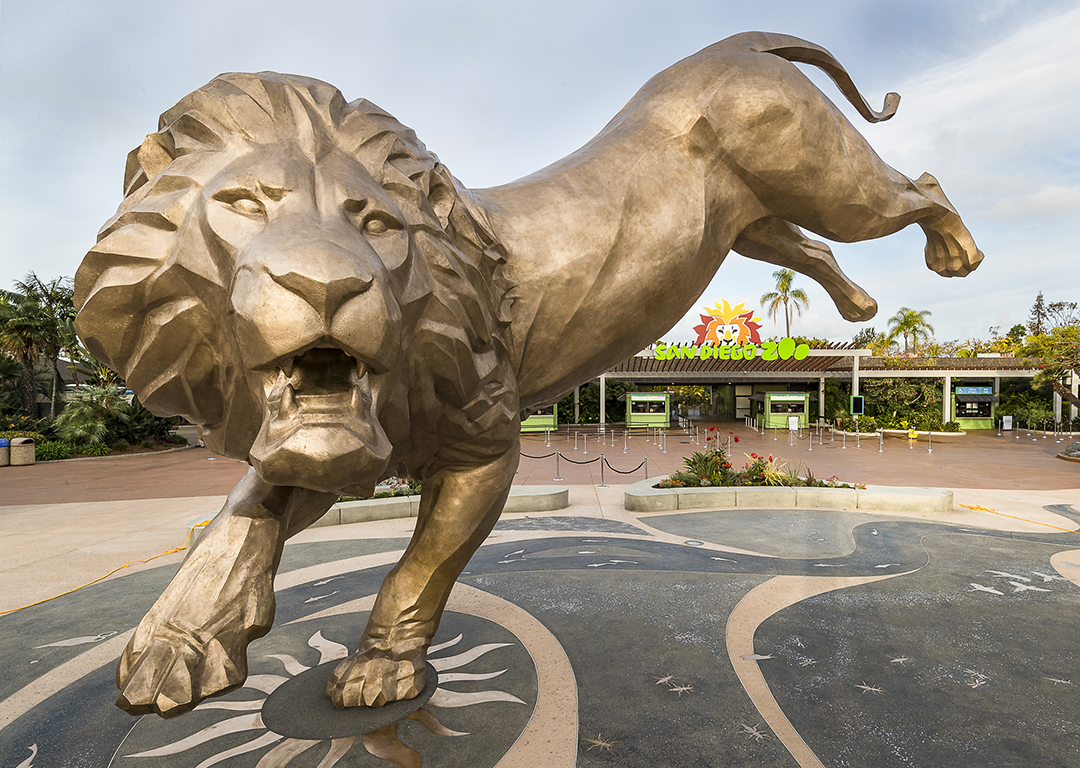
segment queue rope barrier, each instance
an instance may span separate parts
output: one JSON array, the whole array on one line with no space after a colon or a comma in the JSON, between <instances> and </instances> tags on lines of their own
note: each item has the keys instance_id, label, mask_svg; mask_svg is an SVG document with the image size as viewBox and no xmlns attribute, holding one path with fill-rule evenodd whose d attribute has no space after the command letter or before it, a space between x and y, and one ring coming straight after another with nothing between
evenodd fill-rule
<instances>
[{"instance_id":1,"label":"queue rope barrier","mask_svg":"<svg viewBox=\"0 0 1080 768\"><path fill-rule=\"evenodd\" d=\"M202 528L209 524L210 520L205 520L192 525L185 540L180 547L169 550L143 560L132 560L112 570L106 574L94 580L64 592L18 608L0 611L0 616L12 613L42 604L73 593L84 588L102 581L117 572L134 564L144 564L165 556L186 550L188 544L196 529Z\"/></svg>"},{"instance_id":2,"label":"queue rope barrier","mask_svg":"<svg viewBox=\"0 0 1080 768\"><path fill-rule=\"evenodd\" d=\"M627 471L621 471L615 468L607 461L605 456L604 461L608 468L614 471L618 474L628 475L633 473L642 468L646 464L644 459L638 466L631 470Z\"/></svg>"},{"instance_id":3,"label":"queue rope barrier","mask_svg":"<svg viewBox=\"0 0 1080 768\"><path fill-rule=\"evenodd\" d=\"M600 457L595 458L591 460L583 461L576 461L560 453L561 459L576 465L586 465L600 461Z\"/></svg>"},{"instance_id":4,"label":"queue rope barrier","mask_svg":"<svg viewBox=\"0 0 1080 768\"><path fill-rule=\"evenodd\" d=\"M627 471L621 471L612 466L605 456L599 456L593 459L585 461L577 461L572 459L561 453L560 450L544 456L531 456L523 453L519 454L524 458L535 459L546 459L557 454L560 459L576 465L586 465L598 462L602 460L608 468L617 473L627 475L635 472L645 466L647 460L643 460L638 466L631 470Z\"/></svg>"},{"instance_id":5,"label":"queue rope barrier","mask_svg":"<svg viewBox=\"0 0 1080 768\"><path fill-rule=\"evenodd\" d=\"M958 506L975 511L981 511L1016 520L1055 529L1061 531L1080 535L1080 531L1064 528L1047 523L998 512L994 510L976 505L972 505L958 504Z\"/></svg>"}]
</instances>

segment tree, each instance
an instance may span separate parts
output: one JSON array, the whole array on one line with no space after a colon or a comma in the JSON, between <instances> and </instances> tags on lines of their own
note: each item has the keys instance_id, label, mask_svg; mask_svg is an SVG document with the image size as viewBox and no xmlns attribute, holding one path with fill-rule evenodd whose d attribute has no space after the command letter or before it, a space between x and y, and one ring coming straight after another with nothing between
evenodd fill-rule
<instances>
[{"instance_id":1,"label":"tree","mask_svg":"<svg viewBox=\"0 0 1080 768\"><path fill-rule=\"evenodd\" d=\"M875 328L871 326L860 330L854 336L852 340L853 344L858 348L867 348L876 340L878 333Z\"/></svg>"},{"instance_id":2,"label":"tree","mask_svg":"<svg viewBox=\"0 0 1080 768\"><path fill-rule=\"evenodd\" d=\"M1027 328L1031 335L1042 335L1046 329L1047 313L1042 291L1040 290L1029 314L1029 320L1027 324Z\"/></svg>"},{"instance_id":3,"label":"tree","mask_svg":"<svg viewBox=\"0 0 1080 768\"><path fill-rule=\"evenodd\" d=\"M786 326L785 336L791 337L790 327L792 309L801 317L802 311L808 307L808 296L802 289L792 288L795 275L795 271L788 269L781 269L773 272L773 277L776 281L776 289L761 296L760 303L768 312L775 322L781 308L783 308Z\"/></svg>"},{"instance_id":4,"label":"tree","mask_svg":"<svg viewBox=\"0 0 1080 768\"><path fill-rule=\"evenodd\" d=\"M22 367L22 408L27 415L35 417L36 389L34 379L34 366L47 348L52 318L39 303L28 297L5 291L0 296L0 351L16 359Z\"/></svg>"},{"instance_id":5,"label":"tree","mask_svg":"<svg viewBox=\"0 0 1080 768\"><path fill-rule=\"evenodd\" d=\"M1077 313L1080 306L1077 302L1057 301L1059 302L1052 302L1047 306L1046 313L1048 324L1050 329L1059 328L1080 324L1080 314Z\"/></svg>"},{"instance_id":6,"label":"tree","mask_svg":"<svg viewBox=\"0 0 1080 768\"><path fill-rule=\"evenodd\" d=\"M59 359L61 353L69 349L74 335L73 323L76 314L73 301L73 281L69 278L53 278L47 282L38 277L32 270L23 281L16 281L15 285L18 292L27 299L36 303L41 307L48 319L42 327L42 352L49 362L52 371L51 394L51 413L55 416L58 410L60 382Z\"/></svg>"},{"instance_id":7,"label":"tree","mask_svg":"<svg viewBox=\"0 0 1080 768\"><path fill-rule=\"evenodd\" d=\"M904 341L904 353L909 353L913 348L916 353L919 348L920 340L925 341L930 339L934 329L925 319L932 313L928 310L917 311L903 306L888 322L890 329L887 338L890 342L901 336Z\"/></svg>"}]
</instances>

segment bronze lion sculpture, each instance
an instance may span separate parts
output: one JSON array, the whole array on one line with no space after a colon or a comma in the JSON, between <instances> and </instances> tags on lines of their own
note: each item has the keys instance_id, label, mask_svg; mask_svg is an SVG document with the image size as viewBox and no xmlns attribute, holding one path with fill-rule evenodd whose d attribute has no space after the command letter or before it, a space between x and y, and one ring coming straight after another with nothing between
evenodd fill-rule
<instances>
[{"instance_id":1,"label":"bronze lion sculpture","mask_svg":"<svg viewBox=\"0 0 1080 768\"><path fill-rule=\"evenodd\" d=\"M117 370L152 412L191 419L215 453L249 461L251 467L132 637L118 665L119 705L132 713L178 714L245 681L247 644L270 630L275 609L273 580L285 540L323 515L341 492L364 494L391 474L422 481L421 509L410 545L383 583L356 653L334 669L326 692L338 707L381 704L415 696L424 686L425 656L456 578L500 516L519 458L520 414L594 378L663 334L690 308L730 250L804 273L825 286L846 318L863 321L876 313L875 302L841 273L827 246L804 237L800 227L845 243L884 236L916 222L927 234L926 263L943 276L965 276L983 256L931 175L912 181L886 165L833 105L790 61L822 67L868 121L891 117L899 98L891 93L881 113L869 108L840 64L824 49L794 37L749 32L718 43L656 75L593 140L564 160L508 186L465 190L410 131L366 100L347 102L335 88L315 80L271 73L223 75L178 102L128 160L124 200L76 274L77 329L93 354Z\"/></svg>"}]
</instances>

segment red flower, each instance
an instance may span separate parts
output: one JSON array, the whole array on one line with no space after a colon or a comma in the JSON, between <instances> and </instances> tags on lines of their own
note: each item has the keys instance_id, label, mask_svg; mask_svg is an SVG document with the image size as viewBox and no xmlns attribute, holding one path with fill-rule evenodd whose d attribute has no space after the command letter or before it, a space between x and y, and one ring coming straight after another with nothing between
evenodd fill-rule
<instances>
[{"instance_id":1,"label":"red flower","mask_svg":"<svg viewBox=\"0 0 1080 768\"><path fill-rule=\"evenodd\" d=\"M752 452L751 457L755 459L759 458L756 453L753 453Z\"/></svg>"},{"instance_id":2,"label":"red flower","mask_svg":"<svg viewBox=\"0 0 1080 768\"><path fill-rule=\"evenodd\" d=\"M734 442L739 442L739 438L737 435L734 439Z\"/></svg>"}]
</instances>

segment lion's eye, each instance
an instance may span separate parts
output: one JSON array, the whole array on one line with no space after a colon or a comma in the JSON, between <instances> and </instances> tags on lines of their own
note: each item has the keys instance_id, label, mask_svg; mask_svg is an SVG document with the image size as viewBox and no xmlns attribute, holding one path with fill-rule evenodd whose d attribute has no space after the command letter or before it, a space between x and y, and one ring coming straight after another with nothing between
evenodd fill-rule
<instances>
[{"instance_id":1,"label":"lion's eye","mask_svg":"<svg viewBox=\"0 0 1080 768\"><path fill-rule=\"evenodd\" d=\"M242 214L249 215L257 215L264 212L263 206L256 200L249 198L239 198L231 202L231 207Z\"/></svg>"},{"instance_id":2,"label":"lion's eye","mask_svg":"<svg viewBox=\"0 0 1080 768\"><path fill-rule=\"evenodd\" d=\"M371 213L366 219L363 224L363 228L366 233L372 235L381 235L391 231L397 231L402 229L402 225L397 219L390 215L380 211L376 211Z\"/></svg>"}]
</instances>

